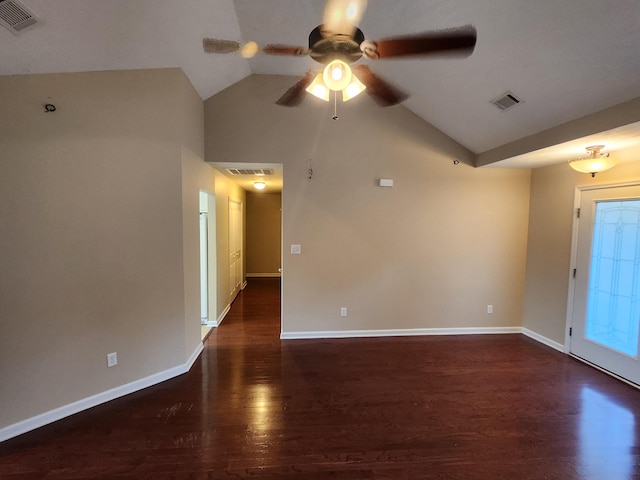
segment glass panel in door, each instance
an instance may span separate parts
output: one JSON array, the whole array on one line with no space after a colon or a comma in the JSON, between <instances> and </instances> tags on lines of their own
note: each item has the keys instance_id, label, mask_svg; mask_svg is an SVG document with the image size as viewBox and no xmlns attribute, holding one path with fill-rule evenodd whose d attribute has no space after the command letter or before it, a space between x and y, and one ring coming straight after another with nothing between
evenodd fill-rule
<instances>
[{"instance_id":1,"label":"glass panel in door","mask_svg":"<svg viewBox=\"0 0 640 480\"><path fill-rule=\"evenodd\" d=\"M640 200L632 200L596 202L596 208L593 235L586 329L586 338L601 345L633 357L638 356L638 333L640 310L639 288L640 284Z\"/></svg>"}]
</instances>

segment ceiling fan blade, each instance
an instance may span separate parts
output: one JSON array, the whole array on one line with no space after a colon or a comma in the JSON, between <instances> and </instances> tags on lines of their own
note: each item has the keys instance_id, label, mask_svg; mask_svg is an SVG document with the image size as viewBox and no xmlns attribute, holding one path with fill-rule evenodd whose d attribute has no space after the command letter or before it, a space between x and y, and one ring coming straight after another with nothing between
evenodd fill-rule
<instances>
[{"instance_id":1,"label":"ceiling fan blade","mask_svg":"<svg viewBox=\"0 0 640 480\"><path fill-rule=\"evenodd\" d=\"M353 37L356 28L359 24L366 9L367 5L367 0L327 0L323 16L323 23L321 29L322 35L326 38L338 35Z\"/></svg>"},{"instance_id":2,"label":"ceiling fan blade","mask_svg":"<svg viewBox=\"0 0 640 480\"><path fill-rule=\"evenodd\" d=\"M304 78L288 89L275 103L282 106L292 107L300 105L306 95L306 88L310 85L313 80L315 75L312 71L309 71Z\"/></svg>"},{"instance_id":3,"label":"ceiling fan blade","mask_svg":"<svg viewBox=\"0 0 640 480\"><path fill-rule=\"evenodd\" d=\"M408 56L468 56L472 54L477 40L477 33L475 27L468 25L467 26L400 37L389 38L373 42L362 42L361 47L365 56L372 59Z\"/></svg>"},{"instance_id":4,"label":"ceiling fan blade","mask_svg":"<svg viewBox=\"0 0 640 480\"><path fill-rule=\"evenodd\" d=\"M203 38L203 48L206 53L221 54L231 53L238 51L240 47L240 43L235 41L218 39L210 38Z\"/></svg>"},{"instance_id":5,"label":"ceiling fan blade","mask_svg":"<svg viewBox=\"0 0 640 480\"><path fill-rule=\"evenodd\" d=\"M366 87L365 92L369 95L381 106L391 106L399 103L409 97L403 92L382 79L371 71L366 65L362 64L353 67L353 70L357 77Z\"/></svg>"},{"instance_id":6,"label":"ceiling fan blade","mask_svg":"<svg viewBox=\"0 0 640 480\"><path fill-rule=\"evenodd\" d=\"M262 50L264 53L272 55L299 56L304 56L309 54L309 49L302 47L285 45L277 44L267 44Z\"/></svg>"}]
</instances>

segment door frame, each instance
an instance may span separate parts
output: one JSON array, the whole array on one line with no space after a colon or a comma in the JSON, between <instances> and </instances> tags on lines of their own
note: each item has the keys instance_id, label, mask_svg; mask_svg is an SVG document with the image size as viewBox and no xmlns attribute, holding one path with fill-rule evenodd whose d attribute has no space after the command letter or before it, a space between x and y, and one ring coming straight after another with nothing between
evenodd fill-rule
<instances>
[{"instance_id":1,"label":"door frame","mask_svg":"<svg viewBox=\"0 0 640 480\"><path fill-rule=\"evenodd\" d=\"M214 327L218 326L217 306L218 304L218 294L217 290L218 280L217 272L219 267L217 248L217 232L218 226L217 219L218 215L217 210L217 201L215 193L204 189L199 189L200 199L206 194L207 232L207 300L208 320L206 326L210 327ZM200 213L202 213L202 208L200 208ZM200 263L202 259L200 256Z\"/></svg>"},{"instance_id":2,"label":"door frame","mask_svg":"<svg viewBox=\"0 0 640 480\"><path fill-rule=\"evenodd\" d=\"M607 183L595 185L587 185L577 186L574 192L574 196L571 249L570 264L568 274L569 283L567 305L567 310L565 324L564 353L576 358L637 388L637 385L599 366L572 354L570 350L571 340L571 331L574 311L575 289L575 279L573 276L573 272L577 264L577 258L578 236L579 220L578 213L583 192L595 190L630 187L640 187L640 179L626 182Z\"/></svg>"}]
</instances>

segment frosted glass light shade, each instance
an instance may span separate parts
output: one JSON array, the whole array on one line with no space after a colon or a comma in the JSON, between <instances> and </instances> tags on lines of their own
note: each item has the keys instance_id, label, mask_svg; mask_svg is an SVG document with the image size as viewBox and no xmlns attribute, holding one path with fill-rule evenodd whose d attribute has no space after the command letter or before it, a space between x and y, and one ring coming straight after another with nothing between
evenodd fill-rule
<instances>
[{"instance_id":1,"label":"frosted glass light shade","mask_svg":"<svg viewBox=\"0 0 640 480\"><path fill-rule=\"evenodd\" d=\"M309 93L323 100L328 102L330 98L330 93L329 89L325 84L323 80L323 73L318 73L312 82L305 90Z\"/></svg>"},{"instance_id":2,"label":"frosted glass light shade","mask_svg":"<svg viewBox=\"0 0 640 480\"><path fill-rule=\"evenodd\" d=\"M352 75L352 79L348 86L342 91L343 101L345 102L355 97L364 91L367 87L355 76L357 75Z\"/></svg>"},{"instance_id":3,"label":"frosted glass light shade","mask_svg":"<svg viewBox=\"0 0 640 480\"><path fill-rule=\"evenodd\" d=\"M348 64L342 60L336 59L329 63L324 70L322 76L324 83L330 90L336 91L340 91L346 88L351 83L352 77L352 72Z\"/></svg>"},{"instance_id":4,"label":"frosted glass light shade","mask_svg":"<svg viewBox=\"0 0 640 480\"><path fill-rule=\"evenodd\" d=\"M569 161L570 166L575 170L582 173L590 173L592 174L602 172L614 167L618 163L613 159L609 157L607 158L583 158Z\"/></svg>"}]
</instances>

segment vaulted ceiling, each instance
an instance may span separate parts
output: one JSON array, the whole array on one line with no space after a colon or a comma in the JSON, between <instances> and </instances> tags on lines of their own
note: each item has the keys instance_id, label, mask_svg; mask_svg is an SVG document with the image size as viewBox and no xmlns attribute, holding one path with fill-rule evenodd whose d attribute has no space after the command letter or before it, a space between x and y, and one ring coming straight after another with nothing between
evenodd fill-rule
<instances>
[{"instance_id":1,"label":"vaulted ceiling","mask_svg":"<svg viewBox=\"0 0 640 480\"><path fill-rule=\"evenodd\" d=\"M371 0L360 27L368 40L471 24L479 31L476 50L468 59L405 59L366 61L376 73L411 95L403 105L478 155L507 166L533 166L563 161L581 152L590 143L607 143L610 150L625 150L627 158L640 159L640 115L626 115L624 124L602 122L603 132L574 129L579 139L548 135L559 141L530 141L533 136L627 102L628 111L640 96L640 3L636 0L395 0ZM260 55L248 61L237 54L213 55L203 53L202 37L214 37L244 42L252 40L259 44L278 43L306 47L309 32L322 21L323 0L191 0L184 2L164 0L21 0L40 20L38 25L17 35L0 28L0 75L169 67L182 67L203 100L251 74L292 75L292 84L316 63L307 58ZM500 111L490 101L509 90L524 101L506 112Z\"/></svg>"}]
</instances>

